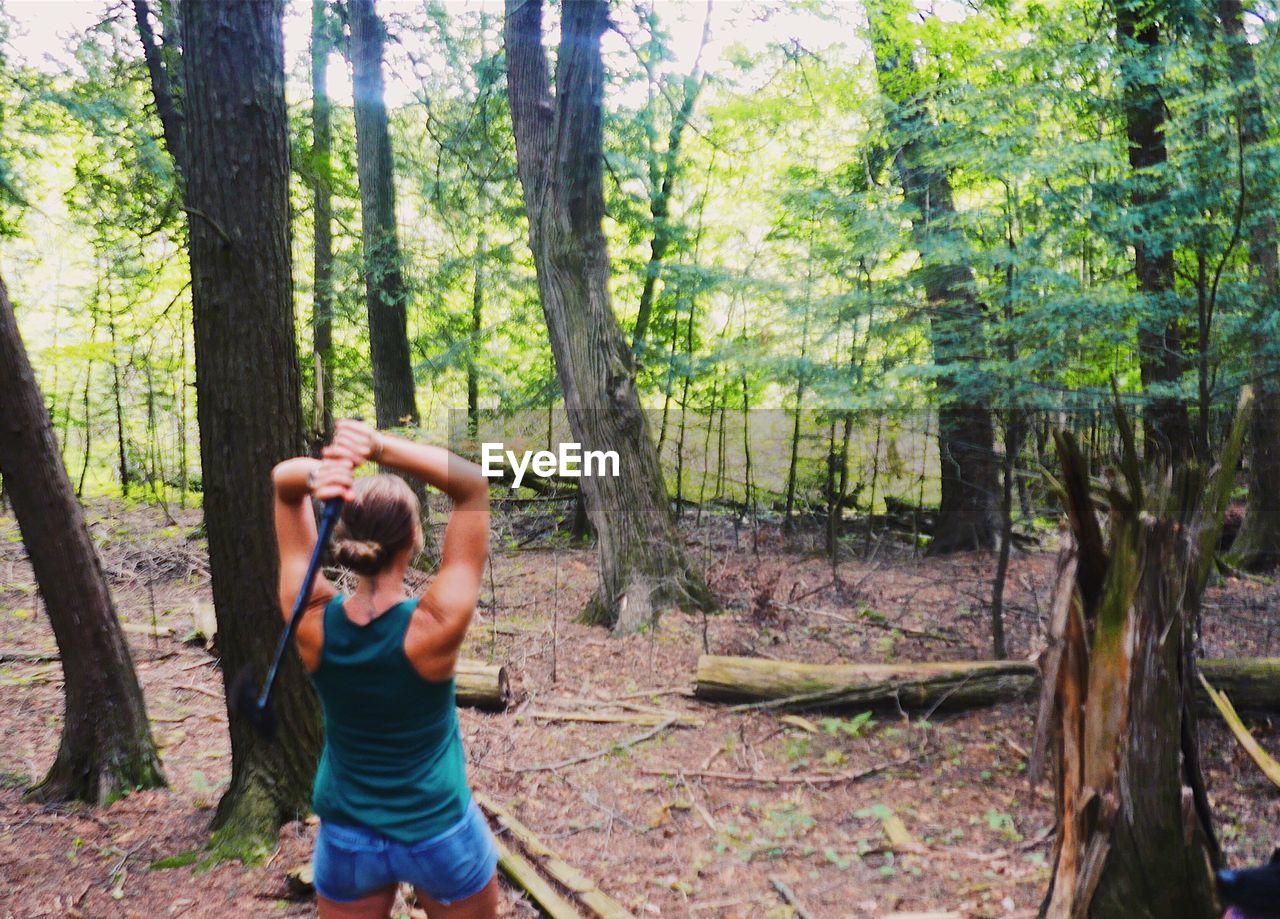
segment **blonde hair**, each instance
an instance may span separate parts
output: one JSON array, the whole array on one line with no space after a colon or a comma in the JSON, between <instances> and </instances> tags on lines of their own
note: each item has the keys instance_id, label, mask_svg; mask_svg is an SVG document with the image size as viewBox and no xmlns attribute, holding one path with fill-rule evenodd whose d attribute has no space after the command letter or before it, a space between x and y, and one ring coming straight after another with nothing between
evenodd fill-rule
<instances>
[{"instance_id":1,"label":"blonde hair","mask_svg":"<svg viewBox=\"0 0 1280 919\"><path fill-rule=\"evenodd\" d=\"M422 550L422 538L417 523L420 512L420 501L405 481L397 476L379 474L356 479L350 498L345 504L335 532L331 552L334 561L360 575L369 576L378 574L407 546L414 545L417 552Z\"/></svg>"}]
</instances>

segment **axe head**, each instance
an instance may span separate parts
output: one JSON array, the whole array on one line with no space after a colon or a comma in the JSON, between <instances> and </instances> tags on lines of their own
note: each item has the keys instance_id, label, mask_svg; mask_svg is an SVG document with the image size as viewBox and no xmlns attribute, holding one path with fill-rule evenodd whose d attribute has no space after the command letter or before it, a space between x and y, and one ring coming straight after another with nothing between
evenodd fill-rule
<instances>
[{"instance_id":1,"label":"axe head","mask_svg":"<svg viewBox=\"0 0 1280 919\"><path fill-rule=\"evenodd\" d=\"M261 705L256 679L252 665L245 665L237 674L230 687L229 704L232 715L248 720L258 734L269 742L275 741L276 733L276 723L268 701Z\"/></svg>"}]
</instances>

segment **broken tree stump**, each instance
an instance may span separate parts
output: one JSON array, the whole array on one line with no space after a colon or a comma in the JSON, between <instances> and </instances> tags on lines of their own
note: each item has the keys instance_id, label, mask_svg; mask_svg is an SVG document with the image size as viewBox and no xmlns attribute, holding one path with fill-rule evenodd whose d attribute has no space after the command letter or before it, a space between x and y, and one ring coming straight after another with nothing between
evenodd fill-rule
<instances>
[{"instance_id":1,"label":"broken tree stump","mask_svg":"<svg viewBox=\"0 0 1280 919\"><path fill-rule=\"evenodd\" d=\"M1210 919L1220 914L1213 871L1221 862L1209 797L1201 774L1196 699L1198 662L1195 657L1203 589L1212 568L1242 446L1249 402L1247 388L1218 462L1210 469L1191 459L1169 466L1158 445L1148 444L1145 462L1138 456L1135 434L1113 381L1122 454L1100 482L1090 477L1091 459L1070 432L1054 432L1061 475L1049 483L1062 500L1071 528L1059 554L1051 611L1039 721L1028 774L1052 776L1057 820L1051 879L1039 912L1047 919Z\"/></svg>"}]
</instances>

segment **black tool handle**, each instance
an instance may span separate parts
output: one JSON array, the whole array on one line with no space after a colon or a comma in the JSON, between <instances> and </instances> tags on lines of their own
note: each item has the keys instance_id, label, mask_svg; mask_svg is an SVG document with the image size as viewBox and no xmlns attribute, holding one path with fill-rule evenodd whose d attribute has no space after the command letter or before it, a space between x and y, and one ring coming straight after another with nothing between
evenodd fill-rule
<instances>
[{"instance_id":1,"label":"black tool handle","mask_svg":"<svg viewBox=\"0 0 1280 919\"><path fill-rule=\"evenodd\" d=\"M316 544L309 562L302 585L294 604L288 624L277 645L272 663L257 700L258 709L265 708L283 656L295 633L309 598L325 551L342 510L344 501L340 498L326 500L321 513Z\"/></svg>"}]
</instances>

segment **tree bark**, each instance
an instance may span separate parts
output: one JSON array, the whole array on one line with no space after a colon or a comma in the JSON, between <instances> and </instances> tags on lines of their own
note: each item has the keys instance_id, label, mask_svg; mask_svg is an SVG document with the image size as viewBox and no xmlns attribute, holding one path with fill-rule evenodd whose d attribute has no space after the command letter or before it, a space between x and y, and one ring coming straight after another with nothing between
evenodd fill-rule
<instances>
[{"instance_id":1,"label":"tree bark","mask_svg":"<svg viewBox=\"0 0 1280 919\"><path fill-rule=\"evenodd\" d=\"M1252 356L1252 385L1258 402L1251 418L1247 455L1248 487L1246 514L1230 552L1232 563L1248 570L1266 570L1280 566L1280 383L1276 375L1277 354L1272 336L1258 336L1258 349ZM1255 84L1256 70L1252 51L1245 34L1241 0L1218 0L1218 14L1228 55L1229 71L1240 95L1236 106L1240 155L1247 158L1268 142L1268 132L1261 96ZM1269 205L1267 175L1257 163L1246 174L1249 257L1255 285L1256 323L1269 324L1271 313L1280 308L1280 266L1277 255L1277 219Z\"/></svg>"},{"instance_id":2,"label":"tree bark","mask_svg":"<svg viewBox=\"0 0 1280 919\"><path fill-rule=\"evenodd\" d=\"M351 35L351 52L357 144L357 166L361 203L363 256L377 426L384 428L417 424L419 420L407 333L407 296L396 222L394 176L382 71L385 34L383 24L375 13L373 0L348 0Z\"/></svg>"},{"instance_id":3,"label":"tree bark","mask_svg":"<svg viewBox=\"0 0 1280 919\"><path fill-rule=\"evenodd\" d=\"M576 0L564 6L554 99L541 38L542 0L507 0L505 29L508 81L517 156L543 310L572 433L586 450L614 450L619 456L620 476L587 476L580 480L600 552L600 583L583 619L628 632L655 621L661 607L709 609L715 604L701 576L690 563L680 534L674 525L658 459L635 387L635 364L610 305L609 264L603 228L602 139L604 72L599 43L608 19L605 0Z\"/></svg>"},{"instance_id":4,"label":"tree bark","mask_svg":"<svg viewBox=\"0 0 1280 919\"><path fill-rule=\"evenodd\" d=\"M921 275L929 311L930 333L937 373L941 494L937 523L928 552L933 555L995 547L1000 530L999 495L993 416L966 376L974 374L982 360L982 330L986 312L973 293L974 275L968 263L955 260L954 253L964 248L960 232L953 227L955 212L951 182L945 170L929 163L928 152L935 132L923 102L904 86L902 75L916 73L910 50L892 38L896 18L907 14L894 0L882 0L867 9L877 73L882 92L892 104L889 120L898 149L893 161L905 200L913 211L912 230L921 261Z\"/></svg>"},{"instance_id":5,"label":"tree bark","mask_svg":"<svg viewBox=\"0 0 1280 919\"><path fill-rule=\"evenodd\" d=\"M312 138L311 163L314 218L314 246L313 347L315 380L314 395L316 410L313 425L313 443L327 443L334 429L333 403L332 288L333 255L332 242L332 146L331 105L327 89L327 71L333 25L328 15L328 0L312 0L311 58L312 96Z\"/></svg>"},{"instance_id":6,"label":"tree bark","mask_svg":"<svg viewBox=\"0 0 1280 919\"><path fill-rule=\"evenodd\" d=\"M1149 0L1115 0L1116 24L1129 161L1135 185L1130 197L1131 207L1142 216L1144 225L1158 219L1157 213L1168 196L1164 176L1143 174L1162 168L1168 159L1164 133L1165 107L1156 60L1160 50L1160 19ZM1145 391L1178 386L1185 364L1178 311L1173 248L1147 225L1144 232L1132 239L1137 290L1147 301L1140 306L1138 344L1141 381ZM1150 459L1160 454L1177 464L1189 456L1194 442L1186 402L1174 394L1159 392L1149 394L1143 415L1144 453Z\"/></svg>"},{"instance_id":7,"label":"tree bark","mask_svg":"<svg viewBox=\"0 0 1280 919\"><path fill-rule=\"evenodd\" d=\"M228 683L246 663L264 673L282 624L277 593L270 474L275 463L305 450L299 372L292 306L289 185L290 167L281 24L284 0L239 3L187 0L182 4L184 109L190 158L187 181L197 395L206 527L224 681ZM307 811L322 729L316 697L294 654L287 657L273 699L281 734L274 744L265 743L246 720L231 711L232 780L215 813L215 849L231 857L254 857L275 841L278 825Z\"/></svg>"},{"instance_id":8,"label":"tree bark","mask_svg":"<svg viewBox=\"0 0 1280 919\"><path fill-rule=\"evenodd\" d=\"M108 590L107 583L57 445L56 438L23 344L6 288L0 280L0 420L0 468L57 642L64 672L65 710L63 729L55 761L43 780L29 791L30 798L45 802L81 800L96 804L107 803L134 789L159 787L165 784L133 663Z\"/></svg>"}]
</instances>

